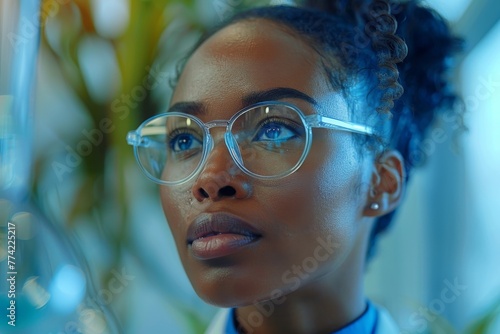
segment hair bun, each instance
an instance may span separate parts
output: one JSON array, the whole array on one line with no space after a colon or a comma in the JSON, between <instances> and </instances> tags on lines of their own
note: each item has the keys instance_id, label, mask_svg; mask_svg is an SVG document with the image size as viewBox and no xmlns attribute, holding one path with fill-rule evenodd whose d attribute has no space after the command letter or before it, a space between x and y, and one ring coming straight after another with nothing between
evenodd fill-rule
<instances>
[{"instance_id":1,"label":"hair bun","mask_svg":"<svg viewBox=\"0 0 500 334\"><path fill-rule=\"evenodd\" d=\"M440 113L454 108L459 100L449 80L448 74L453 64L450 60L463 49L464 40L453 35L447 23L435 10L421 5L416 1L409 1L397 5L398 9L396 17L399 22L397 34L403 38L408 46L409 53L404 62L398 65L401 81L405 88L405 93L397 104L401 117L411 117L415 133L421 139L418 143L413 140L414 149L408 149L410 157L418 157L414 150L418 149L421 140L425 138L428 128L438 118ZM409 143L393 135L393 145L399 148L407 147ZM464 128L461 114L456 120L460 128ZM410 162L414 165L418 163L416 159L410 158Z\"/></svg>"},{"instance_id":2,"label":"hair bun","mask_svg":"<svg viewBox=\"0 0 500 334\"><path fill-rule=\"evenodd\" d=\"M382 93L379 101L379 105L375 108L382 113L389 114L394 106L394 101L400 97L404 91L403 87L399 82L399 74L397 64L404 60L408 51L405 43L396 33L398 27L398 23L396 19L392 14L392 8L389 0L344 0L336 1L314 0L306 0L303 4L307 7L313 8L328 12L333 15L344 17L353 23L371 42L372 47L376 54L378 67L376 75L379 81L379 87Z\"/></svg>"}]
</instances>

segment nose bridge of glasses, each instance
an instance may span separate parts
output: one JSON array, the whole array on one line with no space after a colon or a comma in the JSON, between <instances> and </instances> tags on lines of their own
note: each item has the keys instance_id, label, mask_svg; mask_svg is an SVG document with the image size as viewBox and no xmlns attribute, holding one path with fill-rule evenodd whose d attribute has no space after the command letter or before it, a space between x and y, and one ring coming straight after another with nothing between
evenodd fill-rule
<instances>
[{"instance_id":1,"label":"nose bridge of glasses","mask_svg":"<svg viewBox=\"0 0 500 334\"><path fill-rule=\"evenodd\" d=\"M209 130L216 127L222 127L227 128L227 127L229 123L227 120L214 120L206 123L204 123L207 128Z\"/></svg>"},{"instance_id":2,"label":"nose bridge of glasses","mask_svg":"<svg viewBox=\"0 0 500 334\"><path fill-rule=\"evenodd\" d=\"M225 120L213 120L204 124L209 131L213 128L225 128L221 131L215 136L210 132L210 138L211 136L208 152L212 152L216 146L222 144L227 149L230 156L234 159L241 159L238 153L238 149L235 148L234 140L232 136L228 130L229 128L229 121ZM211 153L208 154L211 155Z\"/></svg>"},{"instance_id":3,"label":"nose bridge of glasses","mask_svg":"<svg viewBox=\"0 0 500 334\"><path fill-rule=\"evenodd\" d=\"M215 144L221 140L224 140L224 135L227 131L229 122L226 120L214 120L204 124L209 133L211 138L212 144ZM221 134L214 135L210 130L214 128L224 128L223 131L218 132ZM210 150L214 147L212 146Z\"/></svg>"},{"instance_id":4,"label":"nose bridge of glasses","mask_svg":"<svg viewBox=\"0 0 500 334\"><path fill-rule=\"evenodd\" d=\"M208 150L209 152L213 150L215 145L222 140L223 142L224 140L224 135L227 131L228 125L228 121L226 120L215 120L205 123L203 123L207 130L208 130L209 136L209 144L208 142L209 147ZM214 128L224 128L223 131L220 131L220 134L214 135L210 130Z\"/></svg>"}]
</instances>

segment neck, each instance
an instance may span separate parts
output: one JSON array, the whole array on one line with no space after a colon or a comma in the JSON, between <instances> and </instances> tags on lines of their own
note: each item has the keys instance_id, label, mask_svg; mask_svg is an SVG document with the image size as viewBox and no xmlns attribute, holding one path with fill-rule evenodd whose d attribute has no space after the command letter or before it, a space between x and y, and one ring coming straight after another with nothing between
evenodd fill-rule
<instances>
[{"instance_id":1,"label":"neck","mask_svg":"<svg viewBox=\"0 0 500 334\"><path fill-rule=\"evenodd\" d=\"M364 294L363 283L365 247L361 247L357 250L353 250L340 267L336 269L334 274L325 275L293 292L277 298L251 305L238 308L236 312L236 318L241 332L250 334L285 333L330 333L343 327L362 315L366 308L366 300Z\"/></svg>"},{"instance_id":2,"label":"neck","mask_svg":"<svg viewBox=\"0 0 500 334\"><path fill-rule=\"evenodd\" d=\"M344 303L332 301L324 296L317 296L316 298L299 302L291 301L281 305L276 305L271 302L263 303L249 307L239 308L236 312L237 322L242 333L266 334L269 333L328 333L333 332L343 327L361 316L366 309L366 302L364 298L359 298L347 305Z\"/></svg>"}]
</instances>

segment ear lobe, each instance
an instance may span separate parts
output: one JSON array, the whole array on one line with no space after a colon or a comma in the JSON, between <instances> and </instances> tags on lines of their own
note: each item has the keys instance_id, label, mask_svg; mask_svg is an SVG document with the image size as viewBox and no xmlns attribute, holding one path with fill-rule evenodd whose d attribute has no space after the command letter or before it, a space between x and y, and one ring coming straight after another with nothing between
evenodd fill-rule
<instances>
[{"instance_id":1,"label":"ear lobe","mask_svg":"<svg viewBox=\"0 0 500 334\"><path fill-rule=\"evenodd\" d=\"M405 188L405 176L404 161L401 155L398 151L391 150L383 153L376 161L373 170L371 189L368 195L367 202L365 206L364 215L370 217L375 217L382 216L396 209L402 199Z\"/></svg>"}]
</instances>

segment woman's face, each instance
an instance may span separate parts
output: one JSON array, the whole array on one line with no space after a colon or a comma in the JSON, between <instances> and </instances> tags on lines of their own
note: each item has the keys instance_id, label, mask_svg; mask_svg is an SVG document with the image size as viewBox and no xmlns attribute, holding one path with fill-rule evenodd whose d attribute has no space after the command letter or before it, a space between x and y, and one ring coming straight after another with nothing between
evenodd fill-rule
<instances>
[{"instance_id":1,"label":"woman's face","mask_svg":"<svg viewBox=\"0 0 500 334\"><path fill-rule=\"evenodd\" d=\"M182 263L195 290L206 301L219 306L241 306L278 297L306 287L312 288L326 284L334 286L361 267L369 228L363 218L370 167L359 155L350 133L323 129L314 129L311 150L301 168L289 176L276 181L258 180L241 172L234 164L224 142L224 127L210 130L214 140L214 147L201 173L188 182L178 186L161 186L161 198L165 214L174 237ZM210 38L195 52L186 65L173 96L171 110L191 112L205 122L228 119L250 102L273 99L296 104L306 115L319 112L311 103L300 97L297 91L315 99L328 116L349 121L347 103L340 92L335 92L328 83L317 54L303 42L273 23L262 20L238 22L223 29Z\"/></svg>"}]
</instances>

